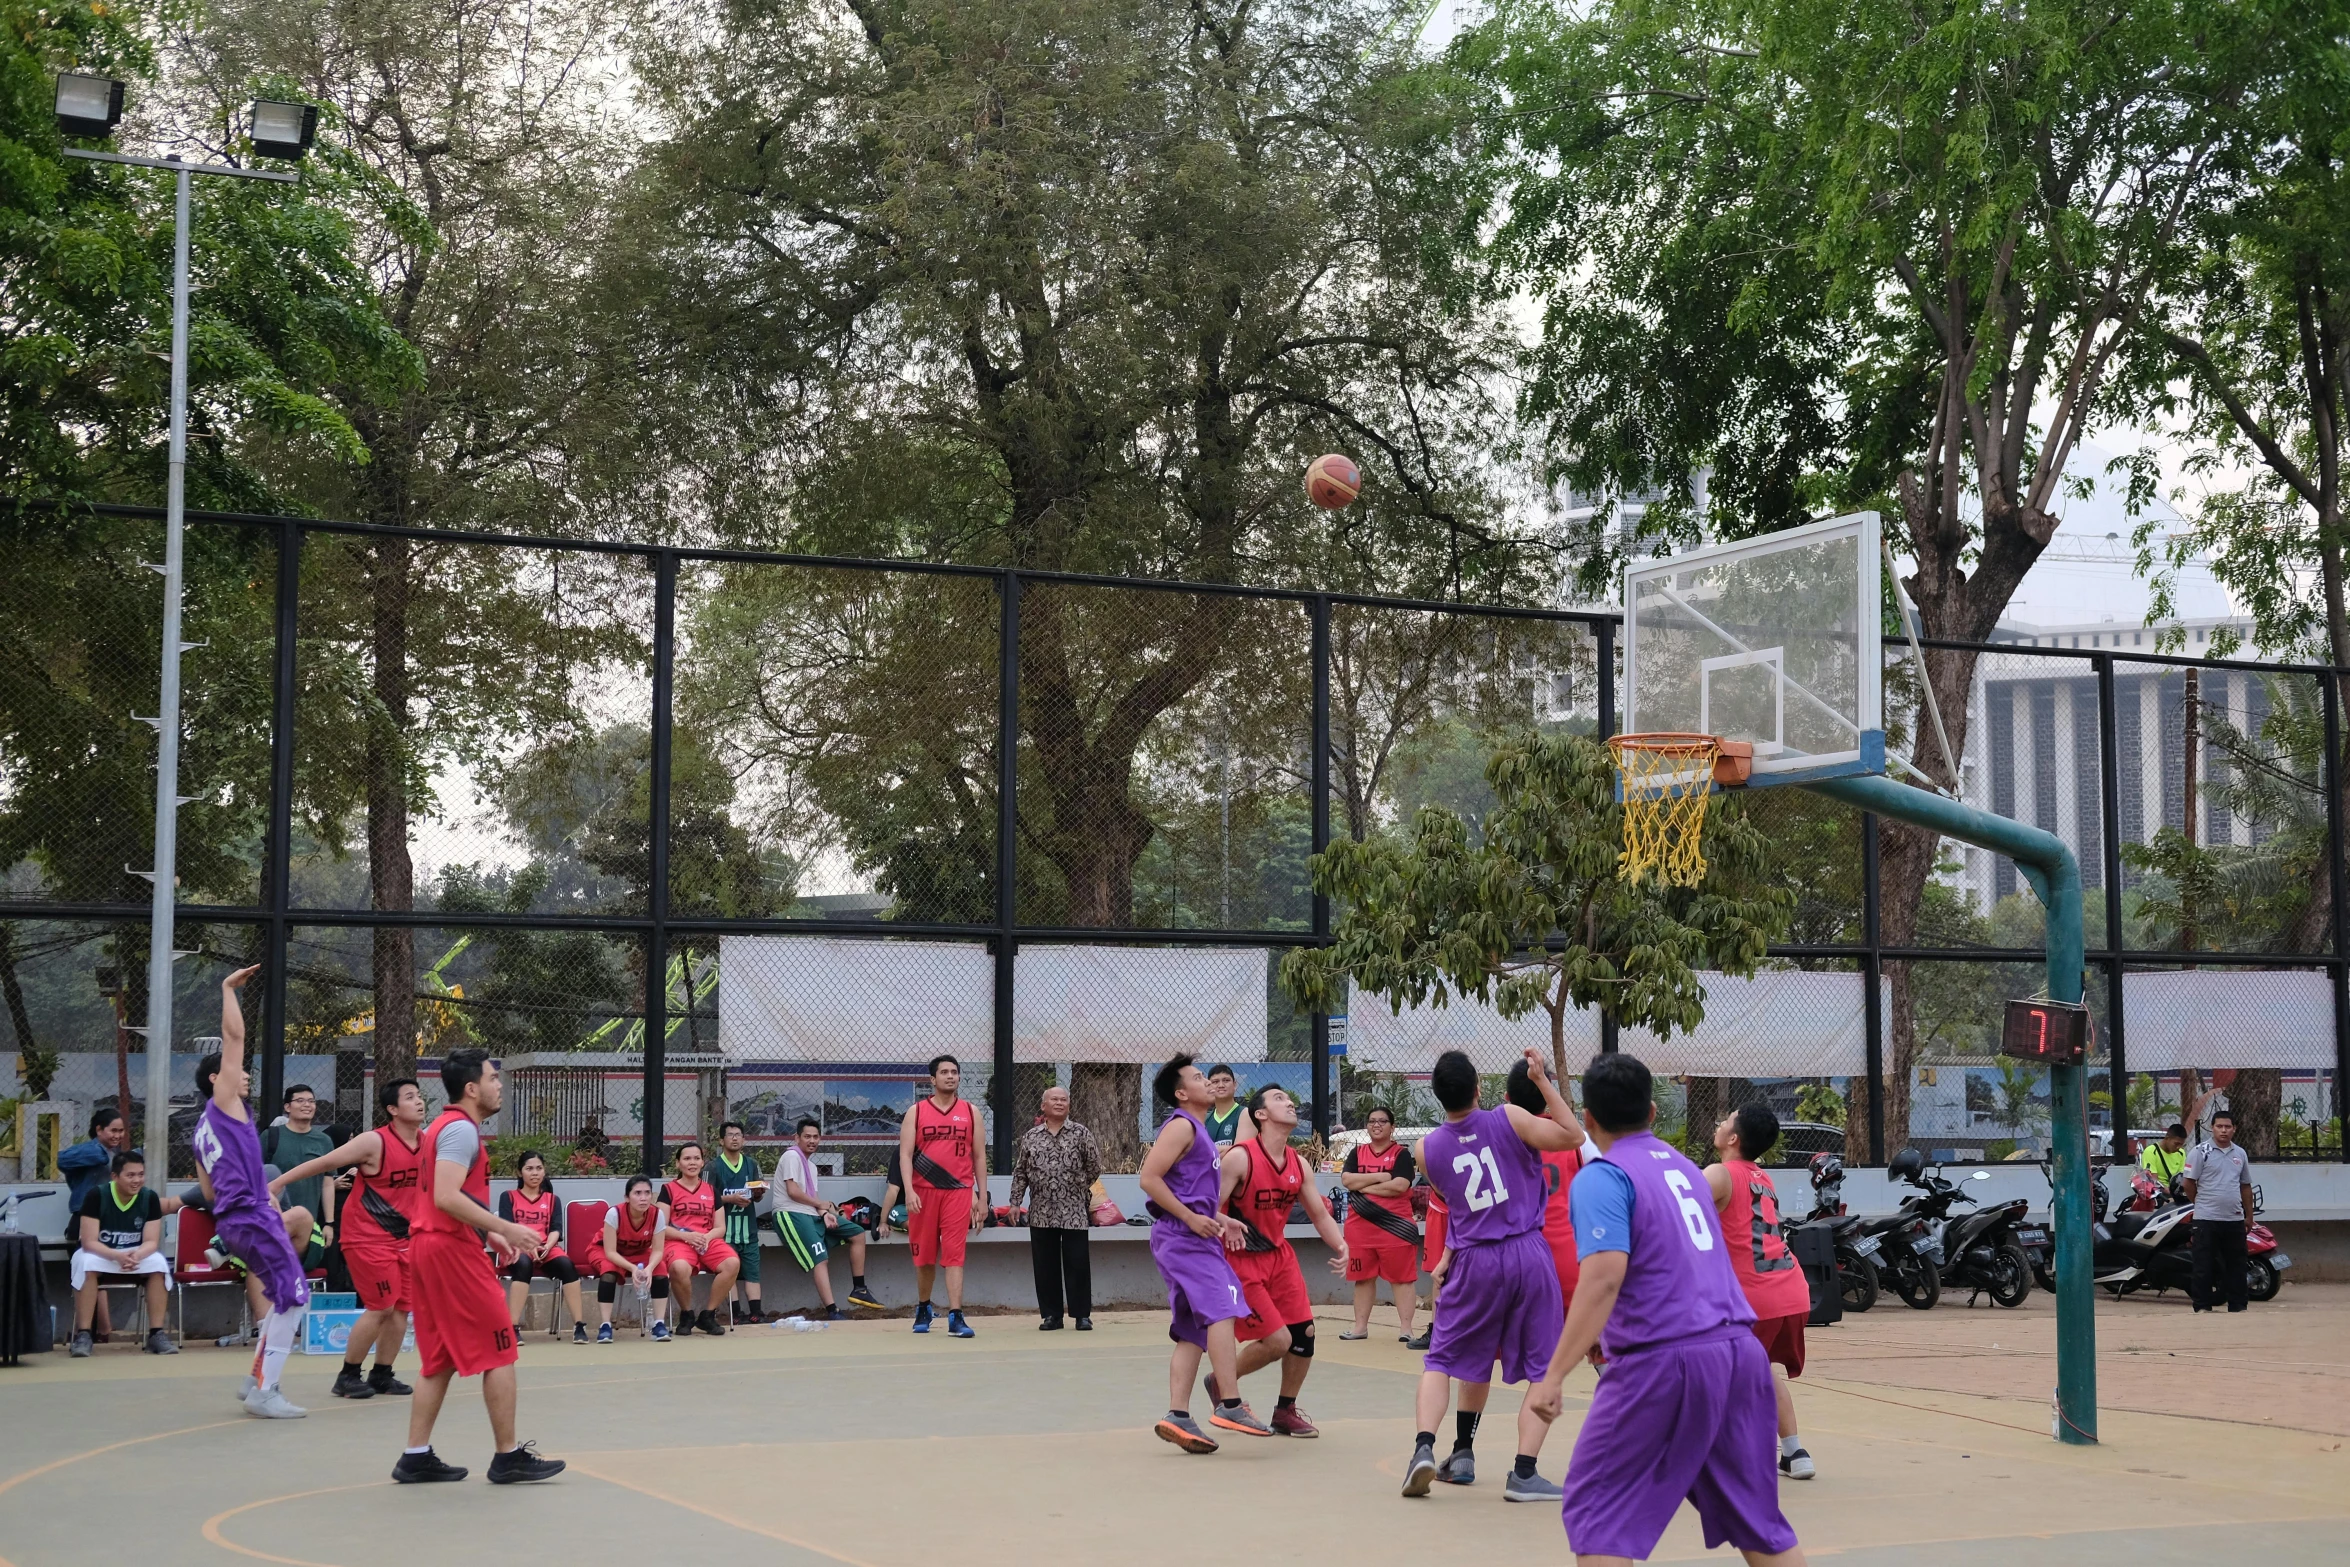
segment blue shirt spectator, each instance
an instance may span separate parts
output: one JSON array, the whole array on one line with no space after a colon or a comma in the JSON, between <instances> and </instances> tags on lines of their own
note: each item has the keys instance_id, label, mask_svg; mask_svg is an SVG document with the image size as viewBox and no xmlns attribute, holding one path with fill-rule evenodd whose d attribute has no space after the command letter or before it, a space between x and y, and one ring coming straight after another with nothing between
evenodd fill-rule
<instances>
[{"instance_id":1,"label":"blue shirt spectator","mask_svg":"<svg viewBox=\"0 0 2350 1567\"><path fill-rule=\"evenodd\" d=\"M67 1211L69 1215L78 1214L88 1193L110 1178L112 1157L127 1146L127 1126L120 1112L105 1107L92 1114L89 1139L61 1150L57 1157L58 1171L69 1183ZM68 1239L78 1239L78 1220L68 1217Z\"/></svg>"}]
</instances>

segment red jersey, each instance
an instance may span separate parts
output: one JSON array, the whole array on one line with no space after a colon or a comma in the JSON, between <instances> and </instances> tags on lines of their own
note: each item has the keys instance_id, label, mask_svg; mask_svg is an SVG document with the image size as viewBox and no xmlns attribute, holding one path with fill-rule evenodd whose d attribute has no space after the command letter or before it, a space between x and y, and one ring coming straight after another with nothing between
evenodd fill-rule
<instances>
[{"instance_id":1,"label":"red jersey","mask_svg":"<svg viewBox=\"0 0 2350 1567\"><path fill-rule=\"evenodd\" d=\"M660 1188L659 1202L668 1207L671 1227L701 1233L713 1232L718 1226L718 1189L705 1178L690 1189L680 1181L669 1181Z\"/></svg>"},{"instance_id":2,"label":"red jersey","mask_svg":"<svg viewBox=\"0 0 2350 1567\"><path fill-rule=\"evenodd\" d=\"M371 1176L362 1169L357 1173L352 1200L342 1209L342 1244L346 1245L404 1248L411 1231L415 1209L420 1199L421 1143L410 1144L391 1123L377 1129L381 1148L378 1171Z\"/></svg>"},{"instance_id":3,"label":"red jersey","mask_svg":"<svg viewBox=\"0 0 2350 1567\"><path fill-rule=\"evenodd\" d=\"M1580 1147L1574 1150L1541 1152L1546 1192L1543 1226L1545 1240L1554 1254L1554 1260L1563 1285L1570 1293L1580 1272L1571 1212L1570 1190L1573 1179L1584 1163L1584 1150Z\"/></svg>"},{"instance_id":4,"label":"red jersey","mask_svg":"<svg viewBox=\"0 0 2350 1567\"><path fill-rule=\"evenodd\" d=\"M1400 1175L1408 1180L1415 1174L1415 1166L1409 1149L1399 1141L1392 1140L1383 1154L1367 1142L1349 1151L1344 1166L1346 1173L1361 1174ZM1411 1198L1408 1193L1394 1196L1376 1196L1353 1191L1349 1196L1350 1211L1359 1212L1365 1205L1378 1207L1409 1222L1413 1218Z\"/></svg>"},{"instance_id":5,"label":"red jersey","mask_svg":"<svg viewBox=\"0 0 2350 1567\"><path fill-rule=\"evenodd\" d=\"M949 1110L939 1111L933 1099L925 1098L915 1106L915 1137L910 1175L915 1185L927 1190L969 1190L976 1180L975 1146L976 1118L971 1103L958 1099Z\"/></svg>"},{"instance_id":6,"label":"red jersey","mask_svg":"<svg viewBox=\"0 0 2350 1567\"><path fill-rule=\"evenodd\" d=\"M1289 1248L1285 1232L1290 1210L1297 1201L1304 1179L1304 1162L1285 1147L1279 1166L1266 1154L1259 1139L1252 1138L1241 1144L1248 1154L1248 1170L1234 1191L1226 1211L1242 1220L1248 1230L1244 1249L1253 1252L1270 1252Z\"/></svg>"},{"instance_id":7,"label":"red jersey","mask_svg":"<svg viewBox=\"0 0 2350 1567\"><path fill-rule=\"evenodd\" d=\"M481 1239L474 1227L441 1211L422 1181L430 1178L422 1173L433 1169L439 1161L439 1140L444 1132L461 1122L473 1135L473 1152L461 1190L485 1209L490 1208L486 1148L473 1118L460 1108L448 1108L427 1127L419 1143L420 1188L411 1217L412 1232Z\"/></svg>"},{"instance_id":8,"label":"red jersey","mask_svg":"<svg viewBox=\"0 0 2350 1567\"><path fill-rule=\"evenodd\" d=\"M505 1194L502 1205L506 1211L505 1216L543 1238L552 1235L554 1243L547 1256L564 1256L563 1237L553 1232L561 1204L550 1188L543 1188L535 1199L518 1187Z\"/></svg>"},{"instance_id":9,"label":"red jersey","mask_svg":"<svg viewBox=\"0 0 2350 1567\"><path fill-rule=\"evenodd\" d=\"M1722 1165L1730 1178L1730 1197L1721 1211L1722 1228L1732 1264L1749 1305L1761 1321L1810 1311L1810 1288L1781 1231L1774 1185L1760 1167L1750 1161L1731 1159Z\"/></svg>"},{"instance_id":10,"label":"red jersey","mask_svg":"<svg viewBox=\"0 0 2350 1567\"><path fill-rule=\"evenodd\" d=\"M634 1219L629 1205L624 1202L611 1210L609 1216L619 1257L634 1263L650 1262L654 1234L661 1226L661 1212L658 1202L648 1207L641 1222Z\"/></svg>"}]
</instances>

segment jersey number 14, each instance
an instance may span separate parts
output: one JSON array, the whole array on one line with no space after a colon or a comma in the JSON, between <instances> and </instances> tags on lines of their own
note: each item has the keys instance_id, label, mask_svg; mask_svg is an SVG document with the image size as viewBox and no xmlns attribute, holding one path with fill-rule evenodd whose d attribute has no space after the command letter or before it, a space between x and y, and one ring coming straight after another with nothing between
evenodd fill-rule
<instances>
[{"instance_id":1,"label":"jersey number 14","mask_svg":"<svg viewBox=\"0 0 2350 1567\"><path fill-rule=\"evenodd\" d=\"M1465 1177L1465 1202L1470 1209L1481 1211L1510 1200L1510 1195L1491 1147L1462 1153L1453 1160L1452 1169Z\"/></svg>"}]
</instances>

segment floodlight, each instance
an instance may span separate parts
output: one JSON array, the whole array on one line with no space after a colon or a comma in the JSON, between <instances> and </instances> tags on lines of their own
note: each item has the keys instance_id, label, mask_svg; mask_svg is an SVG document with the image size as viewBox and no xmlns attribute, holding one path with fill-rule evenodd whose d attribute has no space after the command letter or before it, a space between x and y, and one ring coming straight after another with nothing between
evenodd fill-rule
<instances>
[{"instance_id":1,"label":"floodlight","mask_svg":"<svg viewBox=\"0 0 2350 1567\"><path fill-rule=\"evenodd\" d=\"M303 157L315 139L318 112L315 106L257 99L251 107L251 138L255 152L265 156L297 160Z\"/></svg>"},{"instance_id":2,"label":"floodlight","mask_svg":"<svg viewBox=\"0 0 2350 1567\"><path fill-rule=\"evenodd\" d=\"M111 135L123 112L125 87L122 81L78 73L63 73L56 79L55 114L60 131L65 135L89 138L102 138Z\"/></svg>"}]
</instances>

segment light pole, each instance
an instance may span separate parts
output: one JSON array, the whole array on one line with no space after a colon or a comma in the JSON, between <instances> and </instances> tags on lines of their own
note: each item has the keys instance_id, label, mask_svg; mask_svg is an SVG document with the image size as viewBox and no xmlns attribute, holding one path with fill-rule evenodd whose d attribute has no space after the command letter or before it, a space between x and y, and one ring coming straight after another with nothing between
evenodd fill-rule
<instances>
[{"instance_id":1,"label":"light pole","mask_svg":"<svg viewBox=\"0 0 2350 1567\"><path fill-rule=\"evenodd\" d=\"M285 183L297 182L294 173L66 148L66 157L164 170L175 174L174 256L164 588L158 713L152 721L158 735L153 869L146 874L152 883L150 974L145 1038L147 1075L144 1145L161 1176L169 1177L169 1108L176 881L176 829L179 743L185 456L190 275L191 180L197 174ZM107 78L68 73L58 77L54 112L64 135L95 139L110 136L123 113L124 83ZM257 153L299 160L314 139L317 110L310 106L256 100L251 109L251 142Z\"/></svg>"}]
</instances>

